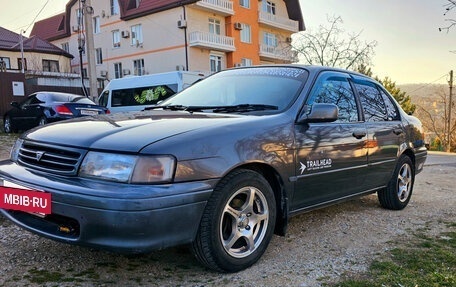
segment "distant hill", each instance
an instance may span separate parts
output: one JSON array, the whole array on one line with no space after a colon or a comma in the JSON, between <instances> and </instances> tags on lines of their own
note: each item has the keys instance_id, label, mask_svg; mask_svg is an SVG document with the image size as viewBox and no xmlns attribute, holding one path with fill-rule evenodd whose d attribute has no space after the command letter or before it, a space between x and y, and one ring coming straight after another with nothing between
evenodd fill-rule
<instances>
[{"instance_id":1,"label":"distant hill","mask_svg":"<svg viewBox=\"0 0 456 287\"><path fill-rule=\"evenodd\" d=\"M431 100L435 99L437 94L442 93L449 94L449 89L448 85L442 84L406 84L404 85L397 85L401 90L411 97L413 103L417 104L418 103L424 103ZM455 94L456 93L456 89L454 89Z\"/></svg>"}]
</instances>

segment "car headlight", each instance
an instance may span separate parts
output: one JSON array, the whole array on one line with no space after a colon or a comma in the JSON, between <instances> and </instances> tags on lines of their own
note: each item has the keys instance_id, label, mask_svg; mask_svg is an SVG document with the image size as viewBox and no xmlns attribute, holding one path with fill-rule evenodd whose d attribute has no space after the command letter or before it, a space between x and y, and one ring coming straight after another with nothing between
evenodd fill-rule
<instances>
[{"instance_id":1,"label":"car headlight","mask_svg":"<svg viewBox=\"0 0 456 287\"><path fill-rule=\"evenodd\" d=\"M175 158L167 155L160 156L128 155L114 154L98 152L89 152L85 157L81 165L79 172L79 176L84 177L96 178L104 180L131 183L147 183L168 182L172 180L175 167Z\"/></svg>"},{"instance_id":2,"label":"car headlight","mask_svg":"<svg viewBox=\"0 0 456 287\"><path fill-rule=\"evenodd\" d=\"M17 162L19 154L20 149L24 141L23 139L17 139L11 150L10 154L10 158L13 162Z\"/></svg>"}]
</instances>

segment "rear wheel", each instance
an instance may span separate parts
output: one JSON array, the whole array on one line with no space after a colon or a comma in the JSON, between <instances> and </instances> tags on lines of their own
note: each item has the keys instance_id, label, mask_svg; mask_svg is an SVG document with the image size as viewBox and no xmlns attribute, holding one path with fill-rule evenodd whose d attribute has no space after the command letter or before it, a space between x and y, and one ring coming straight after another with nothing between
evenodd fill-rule
<instances>
[{"instance_id":1,"label":"rear wheel","mask_svg":"<svg viewBox=\"0 0 456 287\"><path fill-rule=\"evenodd\" d=\"M43 126L43 125L47 124L47 119L45 117L41 117L38 124L39 126Z\"/></svg>"},{"instance_id":2,"label":"rear wheel","mask_svg":"<svg viewBox=\"0 0 456 287\"><path fill-rule=\"evenodd\" d=\"M256 172L248 170L238 170L228 175L217 185L212 196L208 202L195 240L192 246L193 252L201 263L211 269L224 272L236 272L244 269L255 263L265 251L273 234L276 216L276 207L274 194L270 186L263 176Z\"/></svg>"},{"instance_id":3,"label":"rear wheel","mask_svg":"<svg viewBox=\"0 0 456 287\"><path fill-rule=\"evenodd\" d=\"M387 187L383 189L378 192L378 197L381 205L385 208L395 210L400 210L406 207L411 198L415 176L415 173L413 168L413 164L410 158L406 155L402 155L399 159L392 177Z\"/></svg>"},{"instance_id":4,"label":"rear wheel","mask_svg":"<svg viewBox=\"0 0 456 287\"><path fill-rule=\"evenodd\" d=\"M10 118L11 117L7 116L4 119L4 129L5 133L11 133L15 132L15 131Z\"/></svg>"}]
</instances>

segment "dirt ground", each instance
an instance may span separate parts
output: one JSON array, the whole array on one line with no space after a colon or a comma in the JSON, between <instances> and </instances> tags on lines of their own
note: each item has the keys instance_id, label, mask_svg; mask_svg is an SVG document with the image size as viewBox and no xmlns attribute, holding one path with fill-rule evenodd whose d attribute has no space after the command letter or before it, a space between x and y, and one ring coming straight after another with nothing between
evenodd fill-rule
<instances>
[{"instance_id":1,"label":"dirt ground","mask_svg":"<svg viewBox=\"0 0 456 287\"><path fill-rule=\"evenodd\" d=\"M292 217L286 237L274 236L265 254L258 263L244 271L233 274L220 274L205 270L185 247L177 247L137 256L127 256L58 243L32 234L16 226L0 216L0 286L303 286L322 286L326 283L337 281L345 275L356 274L366 271L373 259L396 247L397 242L405 241L417 230L424 230L429 234L437 236L441 232L446 230L449 222L456 222L456 189L455 184L456 164L428 164L422 173L417 175L414 192L410 204L403 211L389 211L381 208L375 195L371 195L323 209ZM14 139L9 137L0 137L2 141L0 158L7 158Z\"/></svg>"}]
</instances>

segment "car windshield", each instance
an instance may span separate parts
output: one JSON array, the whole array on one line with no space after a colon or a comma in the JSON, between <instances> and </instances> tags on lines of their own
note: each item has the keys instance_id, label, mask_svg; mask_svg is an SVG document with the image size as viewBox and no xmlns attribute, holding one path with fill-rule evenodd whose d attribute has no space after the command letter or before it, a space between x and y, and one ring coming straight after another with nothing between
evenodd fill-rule
<instances>
[{"instance_id":1,"label":"car windshield","mask_svg":"<svg viewBox=\"0 0 456 287\"><path fill-rule=\"evenodd\" d=\"M180 110L207 110L212 109L213 112L246 112L259 111L276 112L284 110L291 105L304 84L307 77L307 71L303 69L291 67L256 67L258 68L240 69L235 69L220 72L190 87L178 94L164 101L156 108L165 106L169 108Z\"/></svg>"}]
</instances>

